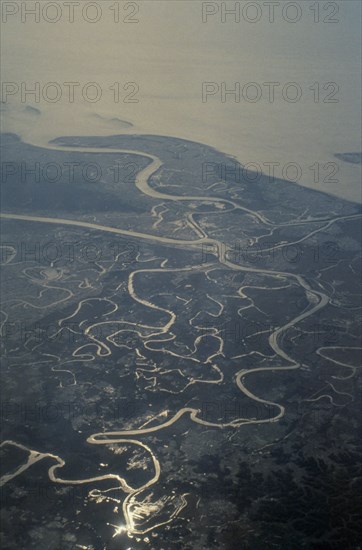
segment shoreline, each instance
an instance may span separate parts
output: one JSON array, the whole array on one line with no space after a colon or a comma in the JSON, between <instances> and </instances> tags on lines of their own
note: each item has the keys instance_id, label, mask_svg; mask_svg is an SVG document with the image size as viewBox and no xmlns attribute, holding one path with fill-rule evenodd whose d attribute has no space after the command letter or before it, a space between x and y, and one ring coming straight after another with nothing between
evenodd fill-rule
<instances>
[{"instance_id":1,"label":"shoreline","mask_svg":"<svg viewBox=\"0 0 362 550\"><path fill-rule=\"evenodd\" d=\"M103 140L120 138L133 140L138 139L157 139L168 140L172 142L182 143L190 145L200 146L219 155L224 155L226 159L231 161L243 168L243 164L236 157L219 150L214 147L204 143L177 137L154 134L111 134L106 136L100 135L91 136L87 135L83 136L76 135L72 136L60 136L50 140L46 144L28 141L24 141L21 135L11 132L0 132L0 140L5 136L11 136L18 139L14 140L34 148L48 151L55 150L59 152L69 152L69 148L75 151L81 153L80 148L99 149L114 149L115 154L118 152L116 147L105 146L100 143L86 146L82 145L60 144L59 142L63 140L91 140L96 139ZM325 196L335 200L359 209L358 213L362 213L362 196L361 202L357 202L323 191L306 186L294 181L275 177L273 185L278 184L291 185L298 189L304 190L307 192L316 193L320 196ZM97 155L108 154L112 154L112 151L103 152L94 150L92 154ZM141 151L137 155L147 157L148 153L143 154ZM269 178L267 174L262 172L261 177ZM129 154L136 154L130 147ZM223 180L226 184L228 180ZM335 156L339 154L335 152ZM205 195L205 199L209 198Z\"/></svg>"}]
</instances>

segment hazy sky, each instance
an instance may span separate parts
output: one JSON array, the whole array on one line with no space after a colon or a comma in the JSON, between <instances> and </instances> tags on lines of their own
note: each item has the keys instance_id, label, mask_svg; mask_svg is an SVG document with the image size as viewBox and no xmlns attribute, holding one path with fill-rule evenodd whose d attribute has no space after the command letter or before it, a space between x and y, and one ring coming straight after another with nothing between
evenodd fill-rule
<instances>
[{"instance_id":1,"label":"hazy sky","mask_svg":"<svg viewBox=\"0 0 362 550\"><path fill-rule=\"evenodd\" d=\"M305 0L298 2L302 17L295 24L284 20L281 11L284 2L275 8L275 22L271 24L267 7L261 1L261 19L254 24L242 17L239 23L230 15L222 22L221 3L208 2L208 11L220 10L202 23L202 0L145 0L137 2L119 2L121 22L115 23L111 8L114 2L98 1L102 11L100 20L94 24L84 21L80 8L75 9L75 22L70 24L68 10L60 0L62 18L52 25L41 16L37 24L31 16L22 24L20 12L2 23L2 82L26 83L30 88L37 81L42 86L56 81L62 89L62 99L56 103L50 103L41 98L38 104L29 95L25 104L21 102L20 92L6 99L8 113L4 116L3 129L17 132L27 141L40 144L60 135L105 135L123 132L169 135L204 142L236 157L243 163L279 162L276 174L289 162L297 162L303 171L299 183L353 200L360 199L360 167L338 161L333 157L333 153L360 151L360 137L361 3L353 0L330 4L339 6L339 13L333 14L326 2L320 2L320 22L315 22L316 13L310 9L316 3ZM230 90L238 81L242 90L246 83L256 83L264 94L255 104L241 97L238 104L231 95L221 102L221 82ZM101 90L101 99L95 103L84 100L79 90L87 82L97 82ZM294 82L302 92L302 98L294 103L286 101L280 92L287 82ZM137 103L123 103L126 93L122 88L127 81L138 84ZM213 82L217 92L202 103L202 82ZM338 162L337 182L322 181L330 174L327 162ZM115 117L131 122L134 128L121 130L107 120ZM64 82L80 82L71 105ZM270 102L266 82L279 82L274 102ZM137 23L126 23L121 20L126 16L132 17L133 4L138 5ZM119 81L121 95L119 103L115 103L113 91L108 88ZM24 105L34 105L42 114L36 117L24 111ZM320 164L319 181L314 183L311 165ZM324 103L333 91L338 102ZM293 18L296 13L291 7L286 16ZM250 10L245 17L253 18L257 12ZM324 18L337 19L335 23L322 22ZM336 83L324 90L323 85L331 82ZM319 87L319 102L313 101ZM89 16L93 18L95 12L90 9ZM94 117L95 112L105 118ZM227 2L229 8L236 2ZM55 17L50 8L49 17Z\"/></svg>"}]
</instances>

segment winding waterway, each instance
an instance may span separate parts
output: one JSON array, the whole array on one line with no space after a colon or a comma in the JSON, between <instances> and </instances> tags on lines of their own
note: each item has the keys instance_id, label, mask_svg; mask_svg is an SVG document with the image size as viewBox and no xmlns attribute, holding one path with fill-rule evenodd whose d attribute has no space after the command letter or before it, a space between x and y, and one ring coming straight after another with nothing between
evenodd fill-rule
<instances>
[{"instance_id":1,"label":"winding waterway","mask_svg":"<svg viewBox=\"0 0 362 550\"><path fill-rule=\"evenodd\" d=\"M132 488L121 475L110 474L84 479L64 479L58 475L65 463L60 456L49 453L41 453L11 440L3 441L2 446L13 445L29 452L28 461L13 473L2 478L1 483L6 483L23 472L34 463L46 457L56 461L48 470L49 477L53 482L65 484L83 484L113 479L127 495L122 504L125 524L121 527L116 527L115 536L123 531L131 535L142 535L172 520L187 504L187 495L182 495L175 512L165 521L144 528L139 520L156 509L151 504L142 500L142 493L158 481L161 474L161 465L154 451L142 441L143 436L168 428L186 416L193 422L205 426L217 428L238 428L246 424L275 423L285 416L284 406L257 396L246 387L245 379L253 373L271 371L286 371L298 369L301 365L282 348L281 340L286 331L323 308L329 303L329 296L320 290L314 290L301 274L245 266L234 263L228 259L225 247L221 241L206 236L193 240L178 239L112 227L90 222L59 218L7 213L2 213L1 218L5 220L16 220L37 223L74 226L86 229L123 235L177 248L200 249L206 245L211 246L218 262L230 270L262 274L276 279L293 281L304 291L310 306L282 326L277 327L270 335L268 341L275 355L275 366L262 367L249 369L244 367L235 374L235 382L239 390L248 398L260 404L275 408L277 412L271 417L263 419L238 418L227 423L219 423L207 421L200 416L200 410L185 406L168 419L168 411L158 414L167 418L164 422L129 430L122 430L94 433L87 438L87 442L92 445L126 444L142 449L151 457L153 474L147 482L139 488ZM159 192L149 185L149 180L162 166L161 160L155 156L139 151L126 149L86 147L69 147L50 145L48 149L60 151L75 151L102 155L111 153L115 155L123 154L143 156L151 162L138 173L135 185L140 192L150 197L164 201L191 201L226 204L244 212L266 225L275 227L312 224L326 221L328 226L340 220L355 219L360 215L340 216L331 218L299 220L281 224L274 224L259 212L244 207L236 202L218 197L186 196L177 196ZM128 283L128 293L133 299L147 308L151 308L161 311L169 316L169 321L162 327L151 327L157 331L150 335L167 334L176 320L176 314L171 310L157 306L137 293L136 277L145 273L181 271L164 267L134 270L129 276ZM313 229L303 240L326 228L324 226L319 229ZM206 235L204 231L192 220L199 235ZM184 267L182 271L192 271L200 268L197 266ZM213 380L203 380L204 383L216 384L220 382ZM87 329L89 335L91 329L101 324L100 321ZM97 353L102 356L100 347Z\"/></svg>"}]
</instances>

